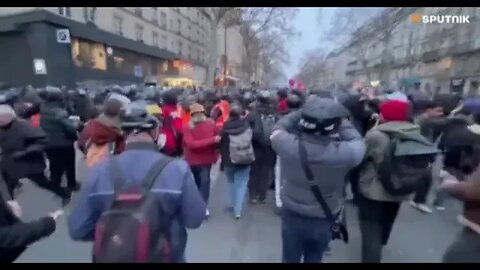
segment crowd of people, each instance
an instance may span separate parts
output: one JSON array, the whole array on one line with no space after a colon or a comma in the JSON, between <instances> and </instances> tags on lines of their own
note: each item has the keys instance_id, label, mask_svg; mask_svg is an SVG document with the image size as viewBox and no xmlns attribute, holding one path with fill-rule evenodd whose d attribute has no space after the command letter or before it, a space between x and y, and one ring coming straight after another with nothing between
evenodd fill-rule
<instances>
[{"instance_id":1,"label":"crowd of people","mask_svg":"<svg viewBox=\"0 0 480 270\"><path fill-rule=\"evenodd\" d=\"M0 97L1 200L0 261L14 261L29 245L54 232L56 221L63 213L61 209L31 223L21 222L21 208L15 199L22 188L21 179L26 178L60 198L62 206L69 205L73 192L79 192L67 221L70 237L75 241L93 241L93 262L186 262L187 229L197 229L210 215L208 208L212 180L216 171L223 171L228 182L228 201L225 206L234 219L241 219L246 201L252 204L266 204L270 188L275 190L275 205L281 220L282 261L287 263L320 262L333 239L348 242L345 208L348 187L353 195L352 202L358 209L362 242L362 263L382 262L382 247L387 244L402 201L409 201L411 206L425 213L433 212L427 195L433 190L435 210L442 211L448 195L464 202L464 213L459 220L465 227L445 253L443 262L480 262L480 168L480 97L462 98L453 94L443 94L433 97L389 91L376 95L359 88L342 96L332 96L331 91L284 89L271 90L241 89L222 94L209 90L196 91L179 89L161 90L153 86L124 88L116 86L97 91L81 89L73 91L52 87L3 91ZM88 172L87 180L77 181L75 173L76 147L82 152ZM67 181L66 186L61 185L64 174Z\"/></svg>"}]
</instances>

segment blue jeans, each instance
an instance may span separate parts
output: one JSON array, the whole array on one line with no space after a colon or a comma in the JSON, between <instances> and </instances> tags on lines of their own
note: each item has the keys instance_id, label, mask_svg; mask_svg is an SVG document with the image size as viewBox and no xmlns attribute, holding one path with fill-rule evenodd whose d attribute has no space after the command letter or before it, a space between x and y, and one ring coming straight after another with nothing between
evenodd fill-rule
<instances>
[{"instance_id":1,"label":"blue jeans","mask_svg":"<svg viewBox=\"0 0 480 270\"><path fill-rule=\"evenodd\" d=\"M331 239L331 222L330 222L323 218L314 218L303 216L286 209L282 209L281 219L282 221L282 227L283 263L301 263L303 258L303 263L320 263Z\"/></svg>"},{"instance_id":2,"label":"blue jeans","mask_svg":"<svg viewBox=\"0 0 480 270\"><path fill-rule=\"evenodd\" d=\"M234 214L237 216L240 216L242 211L243 205L246 195L249 179L250 169L250 165L245 167L225 167L225 173L228 179L229 184L229 188L230 206L233 207Z\"/></svg>"},{"instance_id":3,"label":"blue jeans","mask_svg":"<svg viewBox=\"0 0 480 270\"><path fill-rule=\"evenodd\" d=\"M210 182L211 184L210 173L211 165L194 165L196 166L191 166L191 170L198 188L205 202L208 203L209 196L210 192Z\"/></svg>"}]
</instances>

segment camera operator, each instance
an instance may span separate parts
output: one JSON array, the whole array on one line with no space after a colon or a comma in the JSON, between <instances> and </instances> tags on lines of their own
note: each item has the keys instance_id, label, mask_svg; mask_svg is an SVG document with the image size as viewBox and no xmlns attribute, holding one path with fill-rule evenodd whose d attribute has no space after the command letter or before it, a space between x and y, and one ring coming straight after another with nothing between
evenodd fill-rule
<instances>
[{"instance_id":1,"label":"camera operator","mask_svg":"<svg viewBox=\"0 0 480 270\"><path fill-rule=\"evenodd\" d=\"M283 263L300 263L303 256L303 262L308 263L321 262L323 254L332 238L341 238L337 235L333 235L332 225L340 225L336 219L343 214L345 176L350 170L361 162L365 153L365 146L360 135L350 122L344 119L348 116L348 112L343 106L328 99L315 96L309 96L303 108L286 116L279 121L271 137L273 148L279 157L284 174L285 184L281 192L282 206L282 225ZM328 207L322 207L322 198ZM346 234L345 226L341 225L342 231ZM349 236L342 234L344 241Z\"/></svg>"}]
</instances>

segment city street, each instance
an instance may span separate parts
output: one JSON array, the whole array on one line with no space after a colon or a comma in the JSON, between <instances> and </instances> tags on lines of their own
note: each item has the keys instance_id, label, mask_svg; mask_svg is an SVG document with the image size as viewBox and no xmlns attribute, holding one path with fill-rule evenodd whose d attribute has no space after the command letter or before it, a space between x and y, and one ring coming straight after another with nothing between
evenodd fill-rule
<instances>
[{"instance_id":1,"label":"city street","mask_svg":"<svg viewBox=\"0 0 480 270\"><path fill-rule=\"evenodd\" d=\"M245 213L238 222L225 211L225 180L222 173L218 180L214 182L210 207L211 217L197 230L190 230L186 257L188 262L281 262L280 219L273 212L273 198L268 205L247 206ZM439 262L443 253L459 229L454 217L460 210L460 206L450 200L444 213L435 212L430 215L423 214L413 209L406 203L402 206L401 213L394 227L390 241L384 252L384 262ZM51 237L33 245L20 258L17 262L90 262L91 244L71 241L67 233L64 216L58 224L57 230ZM326 257L325 262L360 262L360 237L355 207L349 207L347 220L350 233L350 242L347 246L337 240L331 244L331 255ZM31 220L59 207L60 203L58 199L27 182L19 199L24 211L25 220ZM83 179L83 174L79 173L79 179ZM79 172L83 171L82 167L78 168Z\"/></svg>"}]
</instances>

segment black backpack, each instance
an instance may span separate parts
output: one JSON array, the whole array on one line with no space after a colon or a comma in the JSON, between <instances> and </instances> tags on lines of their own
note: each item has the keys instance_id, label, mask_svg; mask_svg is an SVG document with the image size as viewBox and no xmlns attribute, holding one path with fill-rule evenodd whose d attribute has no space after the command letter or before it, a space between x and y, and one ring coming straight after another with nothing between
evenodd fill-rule
<instances>
[{"instance_id":1,"label":"black backpack","mask_svg":"<svg viewBox=\"0 0 480 270\"><path fill-rule=\"evenodd\" d=\"M159 262L168 263L172 261L170 230L171 222L168 217L163 206L150 190L157 178L163 170L173 159L163 157L154 163L140 186L125 186L121 175L117 157L113 157L110 162L114 191L114 197L110 208L102 214L95 228L93 261L97 263L136 263Z\"/></svg>"},{"instance_id":2,"label":"black backpack","mask_svg":"<svg viewBox=\"0 0 480 270\"><path fill-rule=\"evenodd\" d=\"M416 191L417 187L424 181L427 181L433 171L431 165L439 151L435 145L427 140L420 132L401 133L381 131L387 134L390 140L389 145L385 153L383 162L380 164L378 174L379 179L386 191L395 196L402 196L410 194Z\"/></svg>"}]
</instances>

